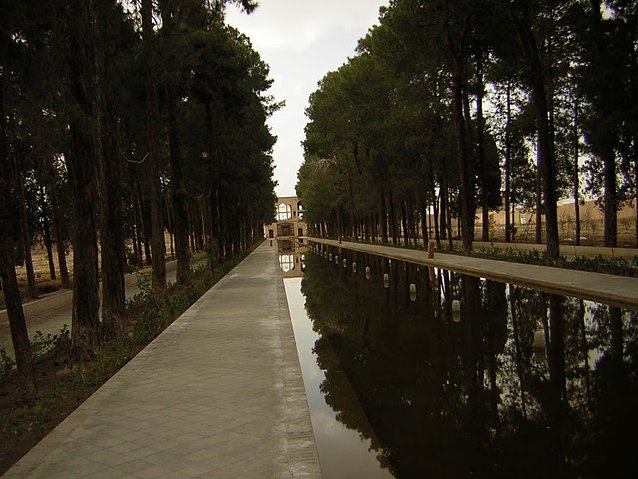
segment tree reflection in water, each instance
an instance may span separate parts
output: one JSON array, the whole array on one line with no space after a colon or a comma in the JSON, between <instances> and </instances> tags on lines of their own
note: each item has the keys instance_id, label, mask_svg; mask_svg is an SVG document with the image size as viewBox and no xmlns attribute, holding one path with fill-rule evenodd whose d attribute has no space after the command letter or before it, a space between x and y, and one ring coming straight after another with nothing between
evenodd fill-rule
<instances>
[{"instance_id":1,"label":"tree reflection in water","mask_svg":"<svg viewBox=\"0 0 638 479\"><path fill-rule=\"evenodd\" d=\"M637 384L636 313L439 270L431 282L426 268L346 251L348 262L357 260L359 274L311 254L302 286L313 327L321 336L315 345L320 367L327 372L321 389L342 423L372 440L381 464L399 478L424 477L625 477L636 468ZM361 427L357 409L341 394L342 386L333 378L335 367L344 370L375 433ZM409 283L417 284L417 302L409 300ZM461 301L460 319L453 316L452 300ZM383 288L383 272L390 275L390 288ZM371 267L372 280L365 280L364 267ZM542 346L534 347L535 331ZM337 361L323 351L334 350Z\"/></svg>"}]
</instances>

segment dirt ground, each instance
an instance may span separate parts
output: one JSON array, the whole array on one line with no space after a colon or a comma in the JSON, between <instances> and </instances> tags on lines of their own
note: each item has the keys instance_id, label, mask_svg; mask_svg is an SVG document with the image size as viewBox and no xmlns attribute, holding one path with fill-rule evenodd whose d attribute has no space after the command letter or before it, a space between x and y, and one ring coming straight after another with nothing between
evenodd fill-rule
<instances>
[{"instance_id":1,"label":"dirt ground","mask_svg":"<svg viewBox=\"0 0 638 479\"><path fill-rule=\"evenodd\" d=\"M2 416L2 421L11 421L22 416L25 417L19 428L4 427L4 424L0 423L0 442L3 446L0 450L0 474L3 473L37 443L46 433L52 429L83 402L92 393L87 391L78 391L65 397L53 415L47 413L42 422L38 421L30 421L30 416L37 417L39 412L31 411L23 399L23 395L16 375L11 375L0 383L0 412ZM65 370L66 362L59 359L52 359L36 364L36 381L38 392L51 390L60 376L66 374Z\"/></svg>"},{"instance_id":2,"label":"dirt ground","mask_svg":"<svg viewBox=\"0 0 638 479\"><path fill-rule=\"evenodd\" d=\"M63 288L59 277L58 258L57 253L53 252L56 275L56 280L51 280L46 249L42 247L35 247L32 251L32 255L37 287L39 296L57 291ZM25 266L18 266L16 270L19 286L22 293L23 302L31 301L38 298L25 298L27 281L27 274ZM73 260L73 254L69 253L66 257L67 265L70 274L72 274ZM0 310L5 308L4 292L0 290Z\"/></svg>"}]
</instances>

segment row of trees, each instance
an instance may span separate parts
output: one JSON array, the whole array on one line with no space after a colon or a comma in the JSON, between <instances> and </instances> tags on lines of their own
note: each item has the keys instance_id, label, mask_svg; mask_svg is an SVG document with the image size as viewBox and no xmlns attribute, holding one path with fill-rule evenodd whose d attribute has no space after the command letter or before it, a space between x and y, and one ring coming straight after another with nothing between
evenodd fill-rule
<instances>
[{"instance_id":1,"label":"row of trees","mask_svg":"<svg viewBox=\"0 0 638 479\"><path fill-rule=\"evenodd\" d=\"M304 162L298 174L297 194L303 198L307 220L317 234L343 235L399 241L402 233L405 242L428 237L429 225L438 244L452 238L452 218L458 218L464 248L470 251L475 234L475 211L481 209L483 242L489 240L489 209L505 208L505 241L512 240L515 206L536 211L536 242L542 243L541 214L545 217L547 254L554 259L559 256L557 199L574 197L577 243L580 239L578 206L584 192L597 197L604 212L604 245L617 245L617 209L635 195L638 184L638 1L568 0L393 0L388 8L381 8L380 21L359 43L357 54L337 70L326 75L310 98Z\"/></svg>"},{"instance_id":2,"label":"row of trees","mask_svg":"<svg viewBox=\"0 0 638 479\"><path fill-rule=\"evenodd\" d=\"M152 294L158 304L166 300L165 231L171 233L171 250L177 258L177 283L189 282L191 250L209 249L212 264L230 257L262 236L262 223L272 221L275 199L271 151L275 141L266 124L267 117L279 107L266 93L271 84L267 67L246 37L224 23L225 0L143 0L131 3L112 0L8 0L0 9L0 264L17 365L30 393L34 392L32 360L15 270L16 262L24 261L28 272L28 296L37 294L30 254L32 243L41 238L48 251L52 279L56 274L51 248L56 244L62 283L71 284L65 257L69 239L73 250L73 285L72 354L75 359L90 360L104 341L118 334L125 313L124 276L127 258L153 262ZM256 6L251 0L236 1L249 14ZM100 278L103 283L101 302L97 292Z\"/></svg>"}]
</instances>

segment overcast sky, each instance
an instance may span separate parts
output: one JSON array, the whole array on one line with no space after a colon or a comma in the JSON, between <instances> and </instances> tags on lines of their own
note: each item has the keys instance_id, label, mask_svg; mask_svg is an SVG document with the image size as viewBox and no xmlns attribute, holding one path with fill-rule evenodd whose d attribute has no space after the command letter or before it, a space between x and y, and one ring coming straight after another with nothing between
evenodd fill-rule
<instances>
[{"instance_id":1,"label":"overcast sky","mask_svg":"<svg viewBox=\"0 0 638 479\"><path fill-rule=\"evenodd\" d=\"M336 69L354 55L358 39L364 36L370 27L378 21L379 6L388 4L388 0L260 0L260 5L254 13L247 15L230 6L227 12L227 23L231 24L250 37L253 47L270 67L270 76L275 81L270 93L279 101L285 100L286 106L270 118L269 122L272 132L278 139L273 152L275 166L276 192L278 196L294 196L298 169L303 160L303 150L301 144L307 119L305 115L309 95L316 90L318 81L328 72Z\"/></svg>"}]
</instances>

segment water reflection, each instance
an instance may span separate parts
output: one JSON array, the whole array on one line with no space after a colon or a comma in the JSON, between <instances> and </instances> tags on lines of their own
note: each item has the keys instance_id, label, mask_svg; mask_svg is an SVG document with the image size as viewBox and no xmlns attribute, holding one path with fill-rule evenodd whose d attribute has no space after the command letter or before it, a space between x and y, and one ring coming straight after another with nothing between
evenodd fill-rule
<instances>
[{"instance_id":1,"label":"water reflection","mask_svg":"<svg viewBox=\"0 0 638 479\"><path fill-rule=\"evenodd\" d=\"M283 278L289 278L302 277L306 267L306 251L301 251L296 253L281 253L278 255L278 259Z\"/></svg>"},{"instance_id":2,"label":"water reflection","mask_svg":"<svg viewBox=\"0 0 638 479\"><path fill-rule=\"evenodd\" d=\"M291 315L295 339L301 367L323 479L386 479L392 476L385 470L381 469L376 454L380 446L350 384L329 344L314 331L304 309L305 300L301 292L301 278L291 278L284 281L287 300ZM328 373L330 385L339 389L339 395L348 406L347 419L341 410L333 408L324 388ZM359 434L359 430L364 430L366 434ZM356 423L356 427L345 426Z\"/></svg>"},{"instance_id":3,"label":"water reflection","mask_svg":"<svg viewBox=\"0 0 638 479\"><path fill-rule=\"evenodd\" d=\"M426 268L351 252L331 251L357 263L360 272L370 268L370 280L318 255L310 255L302 286L306 299L306 309L320 338L314 343L320 365L326 372L321 388L342 423L365 437L369 429L361 426L338 382L332 380L334 367L344 371L379 442L379 462L397 477L624 477L637 471L635 450L638 413L636 313L571 298L567 298L444 271L429 272ZM322 351L328 342L338 360L326 359ZM417 301L410 301L409 284L416 284ZM389 287L383 288L383 275L388 273Z\"/></svg>"}]
</instances>

